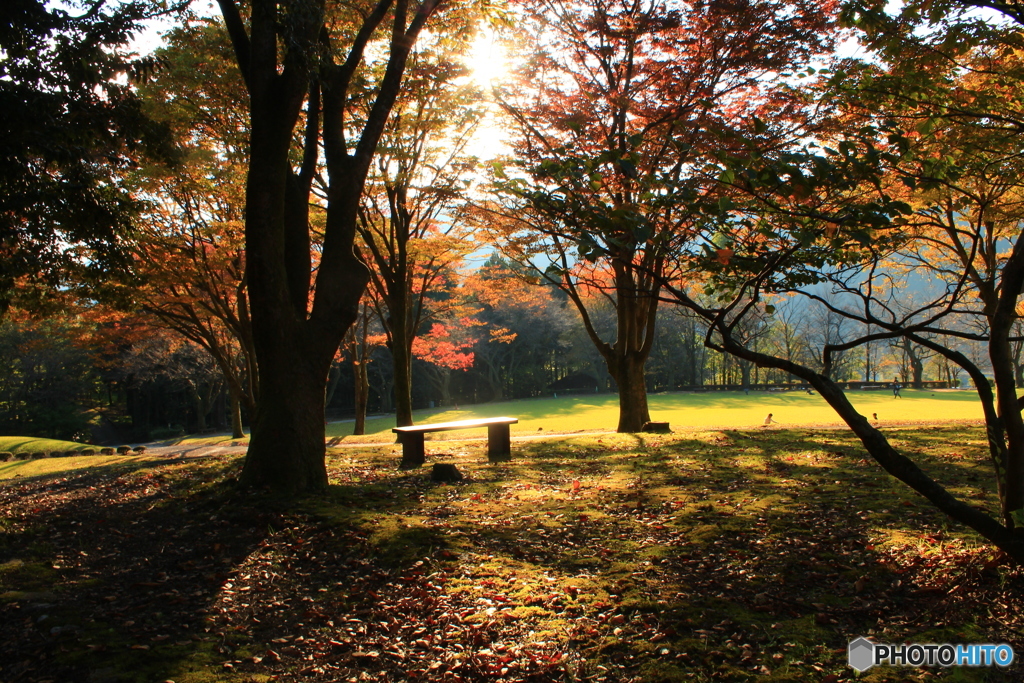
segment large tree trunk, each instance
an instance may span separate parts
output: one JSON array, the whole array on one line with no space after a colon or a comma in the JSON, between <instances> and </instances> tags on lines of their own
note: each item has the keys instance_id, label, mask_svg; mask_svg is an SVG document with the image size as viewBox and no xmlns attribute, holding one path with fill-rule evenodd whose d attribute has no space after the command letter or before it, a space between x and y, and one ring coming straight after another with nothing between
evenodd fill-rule
<instances>
[{"instance_id":1,"label":"large tree trunk","mask_svg":"<svg viewBox=\"0 0 1024 683\"><path fill-rule=\"evenodd\" d=\"M496 366L489 363L485 377L490 391L490 396L488 400L492 402L496 402L504 400L504 384Z\"/></svg>"},{"instance_id":2,"label":"large tree trunk","mask_svg":"<svg viewBox=\"0 0 1024 683\"><path fill-rule=\"evenodd\" d=\"M611 344L602 340L595 327L583 298L571 281L556 282L569 296L580 313L586 332L605 361L608 372L616 381L620 402L620 415L617 431L623 433L639 432L650 419L647 400L644 367L653 346L660 287L649 275L633 265L631 253L627 258L612 258L612 265L615 275L616 338ZM660 256L650 253L645 256L645 263L661 263ZM660 271L660 265L648 267Z\"/></svg>"},{"instance_id":3,"label":"large tree trunk","mask_svg":"<svg viewBox=\"0 0 1024 683\"><path fill-rule=\"evenodd\" d=\"M279 358L277 363L261 361L261 396L252 426L252 437L240 480L241 485L261 486L270 483L275 490L286 493L321 490L326 487L324 403L327 369L320 363L301 362L304 349L287 349L287 359Z\"/></svg>"},{"instance_id":4,"label":"large tree trunk","mask_svg":"<svg viewBox=\"0 0 1024 683\"><path fill-rule=\"evenodd\" d=\"M903 339L903 346L910 367L911 377L911 386L915 389L921 389L923 386L923 371L924 365L917 351L909 339Z\"/></svg>"},{"instance_id":5,"label":"large tree trunk","mask_svg":"<svg viewBox=\"0 0 1024 683\"><path fill-rule=\"evenodd\" d=\"M240 484L291 494L316 491L326 487L324 402L327 372L346 331L358 317L358 304L370 275L353 250L358 203L373 156L398 93L411 47L440 0L423 0L409 22L409 0L379 0L350 40L350 51L341 64L335 61L335 51L322 49L331 36L320 3L305 3L301 11L276 0L251 0L247 25L236 0L218 0L250 98L250 137L245 219L247 284L259 390L250 443ZM351 81L365 49L390 11L392 16L387 65L360 135L352 136L345 118ZM327 209L315 286L312 281L309 211L311 187L322 153L327 167ZM304 112L305 123L300 170L294 171L292 150Z\"/></svg>"},{"instance_id":6,"label":"large tree trunk","mask_svg":"<svg viewBox=\"0 0 1024 683\"><path fill-rule=\"evenodd\" d=\"M609 365L609 371L617 385L620 409L617 431L621 433L633 433L642 431L644 424L650 421L645 380L644 361L638 354L630 354L616 363Z\"/></svg>"}]
</instances>

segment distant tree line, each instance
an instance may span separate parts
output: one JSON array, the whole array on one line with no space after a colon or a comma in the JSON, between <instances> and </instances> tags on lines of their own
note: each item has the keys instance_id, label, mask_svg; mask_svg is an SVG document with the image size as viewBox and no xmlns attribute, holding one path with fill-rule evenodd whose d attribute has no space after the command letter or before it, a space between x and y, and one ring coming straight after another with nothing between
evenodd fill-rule
<instances>
[{"instance_id":1,"label":"distant tree line","mask_svg":"<svg viewBox=\"0 0 1024 683\"><path fill-rule=\"evenodd\" d=\"M44 320L10 318L0 325L0 428L4 433L109 442L138 441L232 428L231 389L209 351L146 315L122 314L99 317L88 313L77 316L51 316ZM435 352L412 359L412 407L418 410L542 396L613 392L616 387L565 294L556 288L532 284L501 256L493 255L451 286L469 297L462 305L475 319L462 351L470 360L462 369L445 368ZM654 393L714 385L749 386L795 382L796 378L775 368L762 368L705 347L706 325L687 312L669 308L661 314L646 374L646 389ZM957 382L961 375L919 346L875 343L851 352L832 367L833 379L890 382L895 378L908 387L925 379ZM828 315L812 313L804 302L782 304L774 317L761 320L756 331L756 346L799 362L810 363L817 357L816 348L837 331L829 327ZM367 413L380 414L395 412L393 361L382 334L370 324L378 339L364 362L368 381ZM349 419L356 416L357 367L344 347L335 360L326 391L327 419ZM594 317L600 334L612 334L612 312L594 301ZM241 417L247 426L250 414L242 409ZM853 335L853 327L837 332Z\"/></svg>"}]
</instances>

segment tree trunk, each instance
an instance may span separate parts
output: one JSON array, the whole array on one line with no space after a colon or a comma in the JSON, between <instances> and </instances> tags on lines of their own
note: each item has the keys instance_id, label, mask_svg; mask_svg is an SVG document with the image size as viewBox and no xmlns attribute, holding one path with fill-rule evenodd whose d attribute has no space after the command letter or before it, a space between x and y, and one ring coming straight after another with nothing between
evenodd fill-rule
<instances>
[{"instance_id":1,"label":"tree trunk","mask_svg":"<svg viewBox=\"0 0 1024 683\"><path fill-rule=\"evenodd\" d=\"M355 420L353 431L353 435L361 435L365 434L365 428L369 389L368 374L365 360L353 364L354 376L354 398Z\"/></svg>"},{"instance_id":2,"label":"tree trunk","mask_svg":"<svg viewBox=\"0 0 1024 683\"><path fill-rule=\"evenodd\" d=\"M344 335L359 315L359 302L370 275L354 250L358 204L372 159L399 92L410 49L440 0L424 0L410 19L408 0L376 3L350 40L348 55L338 64L332 50L322 50L324 40L331 38L322 3L304 3L301 11L287 11L290 5L272 0L251 0L246 18L235 0L218 0L249 95L250 123L245 223L248 300L259 390L249 449L240 479L242 486L269 487L283 494L313 493L326 487L324 402L327 373ZM387 64L361 133L352 137L346 118L352 75L389 11L392 17ZM327 167L327 204L321 253L313 284L309 214L311 187L322 154ZM301 169L294 171L293 144L302 135Z\"/></svg>"},{"instance_id":3,"label":"tree trunk","mask_svg":"<svg viewBox=\"0 0 1024 683\"><path fill-rule=\"evenodd\" d=\"M327 368L317 369L316 364L304 363L298 368L295 360L304 356L302 349L289 348L280 359L266 353L261 354L260 367L261 396L252 425L252 437L240 479L240 485L259 487L270 485L276 492L290 494L323 490L328 483L325 461L324 403Z\"/></svg>"},{"instance_id":4,"label":"tree trunk","mask_svg":"<svg viewBox=\"0 0 1024 683\"><path fill-rule=\"evenodd\" d=\"M332 363L328 375L328 380L325 398L325 407L330 405L338 385L340 379L341 371L337 363Z\"/></svg>"},{"instance_id":5,"label":"tree trunk","mask_svg":"<svg viewBox=\"0 0 1024 683\"><path fill-rule=\"evenodd\" d=\"M412 405L412 357L410 345L405 341L406 337L404 325L400 325L393 332L394 341L391 346L391 350L393 361L393 379L396 419L396 426L413 426Z\"/></svg>"},{"instance_id":6,"label":"tree trunk","mask_svg":"<svg viewBox=\"0 0 1024 683\"><path fill-rule=\"evenodd\" d=\"M490 396L488 400L492 402L498 402L504 400L504 386L501 378L493 373L488 373L487 377L487 381L490 391Z\"/></svg>"},{"instance_id":7,"label":"tree trunk","mask_svg":"<svg viewBox=\"0 0 1024 683\"><path fill-rule=\"evenodd\" d=\"M234 391L229 391L231 416L232 434L232 439L239 439L244 438L244 434L241 411L241 401Z\"/></svg>"},{"instance_id":8,"label":"tree trunk","mask_svg":"<svg viewBox=\"0 0 1024 683\"><path fill-rule=\"evenodd\" d=\"M1024 538L1015 533L1011 524L1001 525L983 510L958 499L921 469L911 460L893 448L883 433L871 425L868 420L857 412L841 388L826 377L803 366L764 354L753 352L732 340L725 337L721 350L762 365L786 370L812 385L858 437L871 457L891 475L906 484L956 521L973 529L1003 550L1018 562L1024 562Z\"/></svg>"},{"instance_id":9,"label":"tree trunk","mask_svg":"<svg viewBox=\"0 0 1024 683\"><path fill-rule=\"evenodd\" d=\"M190 388L193 395L196 413L197 425L197 430L200 434L207 430L206 416L207 410L206 401L199 390L195 385L191 385Z\"/></svg>"},{"instance_id":10,"label":"tree trunk","mask_svg":"<svg viewBox=\"0 0 1024 683\"><path fill-rule=\"evenodd\" d=\"M623 433L641 432L644 423L650 421L647 399L644 367L653 345L660 288L633 265L630 258L616 258L611 259L615 276L616 340L611 344L603 341L593 324L587 306L576 287L569 282L559 284L568 295L580 313L586 332L605 361L608 372L616 382L620 401L620 413L617 431Z\"/></svg>"},{"instance_id":11,"label":"tree trunk","mask_svg":"<svg viewBox=\"0 0 1024 683\"><path fill-rule=\"evenodd\" d=\"M904 347L910 367L911 375L911 386L916 389L921 389L923 385L923 363L913 345L908 339L903 339Z\"/></svg>"},{"instance_id":12,"label":"tree trunk","mask_svg":"<svg viewBox=\"0 0 1024 683\"><path fill-rule=\"evenodd\" d=\"M642 431L643 425L650 421L645 380L644 361L634 355L630 355L617 362L613 370L610 366L609 371L617 385L620 409L617 431L621 433L633 433Z\"/></svg>"}]
</instances>

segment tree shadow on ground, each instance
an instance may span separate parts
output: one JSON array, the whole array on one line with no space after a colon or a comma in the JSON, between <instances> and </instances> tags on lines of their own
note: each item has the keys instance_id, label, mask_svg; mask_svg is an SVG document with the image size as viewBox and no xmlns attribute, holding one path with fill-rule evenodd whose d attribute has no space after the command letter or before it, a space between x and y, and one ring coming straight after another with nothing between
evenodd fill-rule
<instances>
[{"instance_id":1,"label":"tree shadow on ground","mask_svg":"<svg viewBox=\"0 0 1024 683\"><path fill-rule=\"evenodd\" d=\"M228 459L10 485L1 488L3 584L32 595L6 596L0 610L4 681L143 681L362 680L853 681L844 653L848 640L869 634L881 642L1016 642L1022 583L1018 570L995 567L993 556L897 487L860 455L852 438L836 431L730 431L696 436L620 435L552 440L519 446L511 463L487 465L480 448L454 448L445 456L468 476L455 485L431 483L428 469L398 473L392 452L341 453L330 458L331 489L285 513L270 498L237 495L230 483L238 462ZM955 431L902 436L946 479L976 474L981 447L939 449L941 441L965 443L978 435ZM1020 680L1016 669L962 671L960 680ZM908 669L874 669L864 681L906 681Z\"/></svg>"}]
</instances>

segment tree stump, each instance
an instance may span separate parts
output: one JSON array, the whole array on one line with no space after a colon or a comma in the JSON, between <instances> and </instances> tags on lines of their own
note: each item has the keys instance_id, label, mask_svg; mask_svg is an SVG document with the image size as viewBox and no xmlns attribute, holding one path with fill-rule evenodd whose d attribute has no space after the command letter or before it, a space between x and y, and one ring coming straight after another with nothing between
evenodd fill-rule
<instances>
[{"instance_id":1,"label":"tree stump","mask_svg":"<svg viewBox=\"0 0 1024 683\"><path fill-rule=\"evenodd\" d=\"M642 428L642 432L653 433L671 433L670 425L669 422L652 422L645 422Z\"/></svg>"},{"instance_id":2,"label":"tree stump","mask_svg":"<svg viewBox=\"0 0 1024 683\"><path fill-rule=\"evenodd\" d=\"M439 463L433 465L431 477L432 481L441 482L453 482L462 481L463 476L455 465L447 463Z\"/></svg>"}]
</instances>

